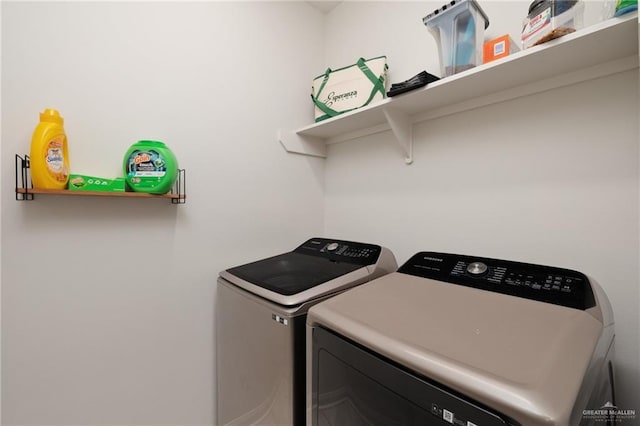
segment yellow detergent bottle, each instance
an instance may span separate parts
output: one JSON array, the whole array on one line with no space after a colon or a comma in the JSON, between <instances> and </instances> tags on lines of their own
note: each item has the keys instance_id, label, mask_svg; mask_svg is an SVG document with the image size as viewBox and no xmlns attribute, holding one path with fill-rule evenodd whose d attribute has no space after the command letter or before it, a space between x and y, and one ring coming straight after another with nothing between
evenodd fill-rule
<instances>
[{"instance_id":1,"label":"yellow detergent bottle","mask_svg":"<svg viewBox=\"0 0 640 426\"><path fill-rule=\"evenodd\" d=\"M63 125L64 121L57 110L53 109L47 109L40 114L40 122L36 127L32 139L30 153L30 164L33 187L40 189L65 189L68 183L69 173L69 163L67 143L67 139Z\"/></svg>"}]
</instances>

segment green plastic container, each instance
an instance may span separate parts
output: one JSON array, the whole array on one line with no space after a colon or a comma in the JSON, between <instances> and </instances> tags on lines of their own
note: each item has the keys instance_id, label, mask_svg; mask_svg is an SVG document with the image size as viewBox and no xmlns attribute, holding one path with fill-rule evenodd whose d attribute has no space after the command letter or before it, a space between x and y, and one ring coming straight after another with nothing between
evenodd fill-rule
<instances>
[{"instance_id":1,"label":"green plastic container","mask_svg":"<svg viewBox=\"0 0 640 426\"><path fill-rule=\"evenodd\" d=\"M141 140L131 146L125 155L123 167L126 182L131 189L136 192L143 192L157 194L164 194L170 191L178 175L178 164L175 155L163 142L147 140Z\"/></svg>"},{"instance_id":2,"label":"green plastic container","mask_svg":"<svg viewBox=\"0 0 640 426\"><path fill-rule=\"evenodd\" d=\"M615 12L614 17L618 17L624 14L637 10L638 0L618 0L616 4Z\"/></svg>"}]
</instances>

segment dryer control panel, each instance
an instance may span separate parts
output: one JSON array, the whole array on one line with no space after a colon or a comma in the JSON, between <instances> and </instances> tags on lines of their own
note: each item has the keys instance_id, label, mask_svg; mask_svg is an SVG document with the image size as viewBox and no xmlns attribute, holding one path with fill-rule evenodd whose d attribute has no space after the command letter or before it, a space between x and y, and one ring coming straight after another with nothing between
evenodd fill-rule
<instances>
[{"instance_id":1,"label":"dryer control panel","mask_svg":"<svg viewBox=\"0 0 640 426\"><path fill-rule=\"evenodd\" d=\"M431 252L419 252L399 268L398 272L455 284L491 291L582 310L595 306L595 300L592 288L587 277L578 271L548 266L472 256Z\"/></svg>"}]
</instances>

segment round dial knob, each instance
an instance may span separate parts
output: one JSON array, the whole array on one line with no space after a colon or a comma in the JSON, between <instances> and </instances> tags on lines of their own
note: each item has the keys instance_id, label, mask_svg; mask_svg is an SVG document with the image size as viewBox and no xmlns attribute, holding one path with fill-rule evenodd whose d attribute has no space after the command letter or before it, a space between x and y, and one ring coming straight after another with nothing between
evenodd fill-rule
<instances>
[{"instance_id":1,"label":"round dial knob","mask_svg":"<svg viewBox=\"0 0 640 426\"><path fill-rule=\"evenodd\" d=\"M488 268L487 265L481 262L473 262L469 264L467 268L467 272L473 275L480 275L486 272Z\"/></svg>"},{"instance_id":2,"label":"round dial knob","mask_svg":"<svg viewBox=\"0 0 640 426\"><path fill-rule=\"evenodd\" d=\"M329 244L328 243L327 247L326 247L328 251L335 251L339 246L339 244L334 242Z\"/></svg>"}]
</instances>

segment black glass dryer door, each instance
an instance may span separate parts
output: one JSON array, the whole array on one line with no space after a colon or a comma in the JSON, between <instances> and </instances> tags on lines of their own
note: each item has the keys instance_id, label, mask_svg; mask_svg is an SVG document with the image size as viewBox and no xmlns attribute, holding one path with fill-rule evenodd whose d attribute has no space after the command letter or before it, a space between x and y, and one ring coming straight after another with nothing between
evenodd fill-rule
<instances>
[{"instance_id":1,"label":"black glass dryer door","mask_svg":"<svg viewBox=\"0 0 640 426\"><path fill-rule=\"evenodd\" d=\"M290 252L226 270L233 275L246 281L279 294L287 296L299 293L363 267L357 264L342 262L337 262L324 257L311 256L294 252Z\"/></svg>"},{"instance_id":2,"label":"black glass dryer door","mask_svg":"<svg viewBox=\"0 0 640 426\"><path fill-rule=\"evenodd\" d=\"M390 361L331 332L321 328L314 328L312 338L313 351L312 360L312 426L432 426L449 425L504 426L508 424L497 414L437 384L415 375Z\"/></svg>"}]
</instances>

